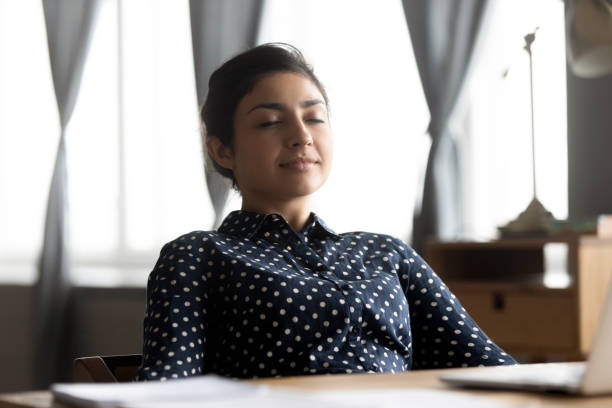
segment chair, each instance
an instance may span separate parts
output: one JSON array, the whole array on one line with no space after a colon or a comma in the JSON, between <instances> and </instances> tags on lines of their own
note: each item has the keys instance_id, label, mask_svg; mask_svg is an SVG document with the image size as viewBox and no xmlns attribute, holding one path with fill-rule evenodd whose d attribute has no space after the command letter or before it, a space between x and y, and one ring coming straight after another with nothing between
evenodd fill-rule
<instances>
[{"instance_id":1,"label":"chair","mask_svg":"<svg viewBox=\"0 0 612 408\"><path fill-rule=\"evenodd\" d=\"M74 382L93 382L97 383L110 382L125 382L132 381L134 375L142 360L142 355L138 354L130 355L96 356L78 358L74 360L74 369L73 374L74 378Z\"/></svg>"}]
</instances>

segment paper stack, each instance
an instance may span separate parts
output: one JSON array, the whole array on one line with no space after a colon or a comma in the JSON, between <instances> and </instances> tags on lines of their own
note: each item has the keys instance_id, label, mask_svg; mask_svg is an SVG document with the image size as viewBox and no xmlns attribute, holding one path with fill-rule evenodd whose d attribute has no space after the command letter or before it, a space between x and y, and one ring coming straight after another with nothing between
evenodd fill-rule
<instances>
[{"instance_id":1,"label":"paper stack","mask_svg":"<svg viewBox=\"0 0 612 408\"><path fill-rule=\"evenodd\" d=\"M100 408L236 408L240 407L257 408L272 408L277 407L288 408L391 408L409 406L451 406L455 408L468 408L516 407L510 404L459 392L436 389L419 389L415 388L397 389L359 389L328 391L304 391L256 385L212 375L202 376L163 382L132 383L76 384L54 384L51 389L56 401L77 407Z\"/></svg>"}]
</instances>

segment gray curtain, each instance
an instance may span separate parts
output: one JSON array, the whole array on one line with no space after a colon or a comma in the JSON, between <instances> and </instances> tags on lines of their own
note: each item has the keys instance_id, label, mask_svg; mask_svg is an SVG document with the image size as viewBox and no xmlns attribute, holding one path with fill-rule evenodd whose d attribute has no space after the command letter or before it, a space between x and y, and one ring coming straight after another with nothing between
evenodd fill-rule
<instances>
[{"instance_id":1,"label":"gray curtain","mask_svg":"<svg viewBox=\"0 0 612 408\"><path fill-rule=\"evenodd\" d=\"M190 0L191 26L198 104L203 104L208 91L208 78L217 67L228 58L255 45L263 4L263 0ZM215 211L214 229L219 226L230 188L226 180L216 172L212 170L208 156L204 150L204 156L207 163L206 179L209 195Z\"/></svg>"},{"instance_id":2,"label":"gray curtain","mask_svg":"<svg viewBox=\"0 0 612 408\"><path fill-rule=\"evenodd\" d=\"M448 239L457 236L462 230L462 203L460 167L456 141L449 131L448 122L456 107L474 52L475 45L479 36L488 5L488 0L403 0L403 6L421 80L431 117L428 132L431 139L431 143L420 204L415 208L412 245L418 251L423 251L425 240L429 237Z\"/></svg>"},{"instance_id":3,"label":"gray curtain","mask_svg":"<svg viewBox=\"0 0 612 408\"><path fill-rule=\"evenodd\" d=\"M34 293L35 303L33 321L33 332L34 346L33 355L35 388L46 388L52 381L68 380L71 364L69 333L70 325L69 311L70 287L68 272L69 264L67 246L67 179L65 137L65 131L76 102L91 34L98 6L98 0L79 1L67 0L43 0L43 4L47 33L50 61L61 126L61 131L55 164L49 194L42 251L39 260L39 274Z\"/></svg>"}]
</instances>

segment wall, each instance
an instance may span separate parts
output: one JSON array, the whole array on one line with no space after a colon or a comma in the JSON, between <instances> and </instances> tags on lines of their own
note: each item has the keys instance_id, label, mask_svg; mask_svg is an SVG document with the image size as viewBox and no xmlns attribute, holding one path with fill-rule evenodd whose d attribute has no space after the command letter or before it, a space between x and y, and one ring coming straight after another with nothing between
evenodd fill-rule
<instances>
[{"instance_id":1,"label":"wall","mask_svg":"<svg viewBox=\"0 0 612 408\"><path fill-rule=\"evenodd\" d=\"M76 288L75 299L75 321L74 352L75 356L141 353L142 325L145 303L145 288ZM32 389L31 358L31 315L32 291L30 286L0 286L0 363L2 367L0 374L0 392L8 392Z\"/></svg>"},{"instance_id":2,"label":"wall","mask_svg":"<svg viewBox=\"0 0 612 408\"><path fill-rule=\"evenodd\" d=\"M612 75L595 79L584 79L574 76L568 66L567 70L568 154L568 183L569 217L573 218L593 216L601 214L612 214Z\"/></svg>"},{"instance_id":3,"label":"wall","mask_svg":"<svg viewBox=\"0 0 612 408\"><path fill-rule=\"evenodd\" d=\"M30 323L31 299L31 286L0 286L0 363L3 367L0 371L0 392L27 389L32 380L30 368L31 360L31 330Z\"/></svg>"}]
</instances>

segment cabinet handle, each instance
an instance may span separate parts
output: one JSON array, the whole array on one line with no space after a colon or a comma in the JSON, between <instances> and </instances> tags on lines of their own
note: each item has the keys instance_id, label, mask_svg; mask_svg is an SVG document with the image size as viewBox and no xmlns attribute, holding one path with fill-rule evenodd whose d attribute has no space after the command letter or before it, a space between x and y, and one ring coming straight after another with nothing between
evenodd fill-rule
<instances>
[{"instance_id":1,"label":"cabinet handle","mask_svg":"<svg viewBox=\"0 0 612 408\"><path fill-rule=\"evenodd\" d=\"M492 301L493 305L492 305L494 310L500 311L504 310L505 306L505 298L503 294L501 293L495 293L494 292Z\"/></svg>"}]
</instances>

